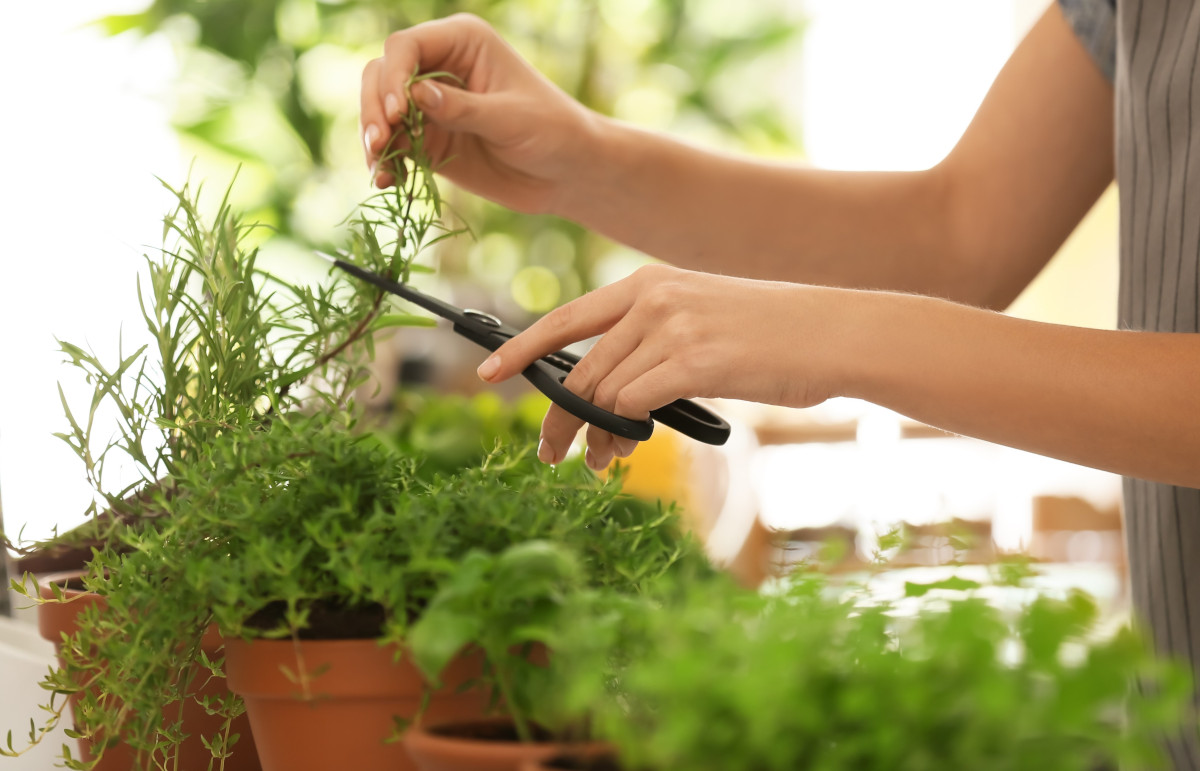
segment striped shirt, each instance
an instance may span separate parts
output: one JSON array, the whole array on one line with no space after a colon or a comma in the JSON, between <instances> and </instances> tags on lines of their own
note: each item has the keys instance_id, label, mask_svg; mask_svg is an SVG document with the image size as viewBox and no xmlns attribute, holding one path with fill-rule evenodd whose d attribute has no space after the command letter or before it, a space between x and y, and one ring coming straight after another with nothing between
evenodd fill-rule
<instances>
[{"instance_id":1,"label":"striped shirt","mask_svg":"<svg viewBox=\"0 0 1200 771\"><path fill-rule=\"evenodd\" d=\"M1179 0L1059 0L1067 19L1101 70L1113 80L1115 97L1116 173L1120 205L1120 273L1119 324L1123 329L1195 333L1200 331L1200 111L1200 2ZM1200 670L1200 490L1128 478L1124 480L1125 525L1134 610L1150 632L1160 650L1190 662L1194 673ZM1200 769L1200 743L1191 740L1170 746L1175 769Z\"/></svg>"}]
</instances>

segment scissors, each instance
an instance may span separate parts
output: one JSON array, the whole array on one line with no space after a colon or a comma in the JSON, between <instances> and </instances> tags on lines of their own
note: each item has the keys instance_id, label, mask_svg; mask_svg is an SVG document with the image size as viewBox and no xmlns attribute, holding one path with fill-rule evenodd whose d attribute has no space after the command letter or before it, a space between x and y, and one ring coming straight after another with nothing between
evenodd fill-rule
<instances>
[{"instance_id":1,"label":"scissors","mask_svg":"<svg viewBox=\"0 0 1200 771\"><path fill-rule=\"evenodd\" d=\"M730 435L730 425L719 416L691 400L680 399L650 412L650 419L636 420L624 417L597 406L566 388L562 382L580 360L580 356L561 350L534 361L522 373L539 391L575 417L620 437L640 441L648 439L658 421L695 440L714 445L724 444ZM455 332L490 351L494 351L521 331L505 324L493 315L473 309L461 309L393 280L336 257L318 251L314 253L340 269L384 291L402 298L452 323Z\"/></svg>"}]
</instances>

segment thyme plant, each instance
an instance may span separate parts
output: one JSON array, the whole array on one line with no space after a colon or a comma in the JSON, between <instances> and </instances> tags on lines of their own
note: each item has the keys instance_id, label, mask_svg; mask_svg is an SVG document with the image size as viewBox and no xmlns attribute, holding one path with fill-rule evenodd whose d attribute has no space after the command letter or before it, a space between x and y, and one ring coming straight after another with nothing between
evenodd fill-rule
<instances>
[{"instance_id":1,"label":"thyme plant","mask_svg":"<svg viewBox=\"0 0 1200 771\"><path fill-rule=\"evenodd\" d=\"M179 472L172 495L154 501L166 516L121 529L118 542L95 555L84 584L107 599L107 612L84 614L64 656L67 667L52 674L44 685L56 695L80 694L76 730L90 737L120 736L137 754L142 768L169 768L184 728L169 718L181 701L196 698L195 663L219 675L221 662L208 660L199 649L205 630L215 622L226 636L294 639L371 638L452 656L469 642L504 640L517 620L525 633L546 618L542 596L550 582L561 595L583 587L631 595L678 564L704 564L697 545L682 536L673 513L620 494L618 482L600 482L579 463L556 471L537 462L530 447L490 455L484 463L449 476L419 477L416 460L396 453L371 434L356 432L351 413L281 414L266 427L235 426L219 435ZM452 619L471 625L466 636L434 628L447 618L443 605L471 571L504 596L504 613L485 606L459 607ZM218 769L237 739L224 733L205 738ZM243 709L235 696L204 702L229 723ZM572 568L561 582L556 572L564 563ZM565 563L554 559L563 552L578 556ZM296 672L304 688L307 673Z\"/></svg>"}]
</instances>

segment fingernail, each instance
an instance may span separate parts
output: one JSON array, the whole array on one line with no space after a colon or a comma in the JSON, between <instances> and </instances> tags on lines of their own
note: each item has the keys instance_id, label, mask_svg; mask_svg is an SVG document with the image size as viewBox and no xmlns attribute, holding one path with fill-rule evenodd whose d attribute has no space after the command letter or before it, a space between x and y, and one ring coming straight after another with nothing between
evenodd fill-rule
<instances>
[{"instance_id":1,"label":"fingernail","mask_svg":"<svg viewBox=\"0 0 1200 771\"><path fill-rule=\"evenodd\" d=\"M374 145L379 133L377 127L373 125L369 125L364 132L364 145L368 153L374 153Z\"/></svg>"},{"instance_id":2,"label":"fingernail","mask_svg":"<svg viewBox=\"0 0 1200 771\"><path fill-rule=\"evenodd\" d=\"M588 467L596 471L602 471L605 465L600 464L590 448L585 452L585 461Z\"/></svg>"},{"instance_id":3,"label":"fingernail","mask_svg":"<svg viewBox=\"0 0 1200 771\"><path fill-rule=\"evenodd\" d=\"M483 381L490 381L499 371L501 364L499 356L493 355L484 361L477 369L477 374Z\"/></svg>"},{"instance_id":4,"label":"fingernail","mask_svg":"<svg viewBox=\"0 0 1200 771\"><path fill-rule=\"evenodd\" d=\"M395 94L388 94L385 98L385 113L390 121L395 121L399 119L400 113L399 101Z\"/></svg>"},{"instance_id":5,"label":"fingernail","mask_svg":"<svg viewBox=\"0 0 1200 771\"><path fill-rule=\"evenodd\" d=\"M440 88L431 81L425 81L422 86L414 96L422 108L428 110L435 109L441 105L442 101L442 94Z\"/></svg>"},{"instance_id":6,"label":"fingernail","mask_svg":"<svg viewBox=\"0 0 1200 771\"><path fill-rule=\"evenodd\" d=\"M552 464L555 460L555 455L552 448L546 443L544 439L540 439L537 450L537 456L540 461L547 464Z\"/></svg>"}]
</instances>

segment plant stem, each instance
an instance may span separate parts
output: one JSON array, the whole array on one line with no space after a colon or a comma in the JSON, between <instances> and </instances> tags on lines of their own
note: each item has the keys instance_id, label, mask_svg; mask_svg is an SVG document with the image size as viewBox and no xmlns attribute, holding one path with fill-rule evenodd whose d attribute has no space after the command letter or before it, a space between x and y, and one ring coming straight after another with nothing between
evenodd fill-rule
<instances>
[{"instance_id":1,"label":"plant stem","mask_svg":"<svg viewBox=\"0 0 1200 771\"><path fill-rule=\"evenodd\" d=\"M496 682L507 705L519 738L522 743L531 743L533 739L532 731L527 718L522 714L521 709L516 703L514 697L514 692L509 681L507 669L496 662L502 659L498 656L494 656L489 653L489 658L493 659L496 675ZM501 656L511 655L506 651L502 651Z\"/></svg>"}]
</instances>

